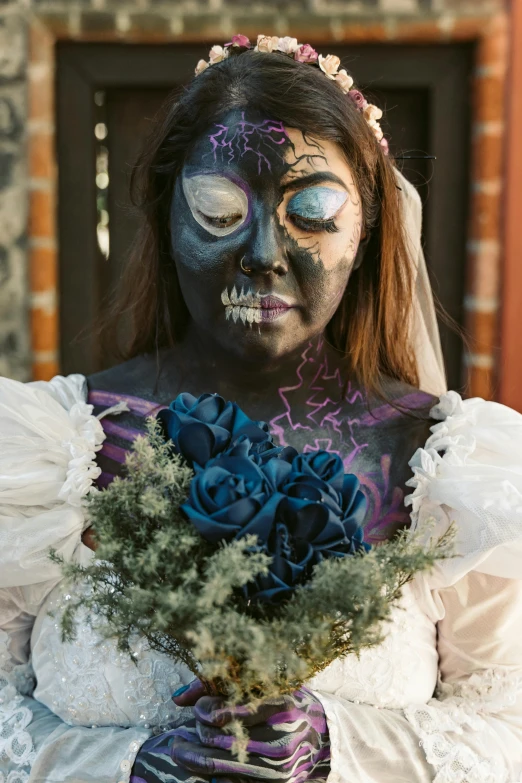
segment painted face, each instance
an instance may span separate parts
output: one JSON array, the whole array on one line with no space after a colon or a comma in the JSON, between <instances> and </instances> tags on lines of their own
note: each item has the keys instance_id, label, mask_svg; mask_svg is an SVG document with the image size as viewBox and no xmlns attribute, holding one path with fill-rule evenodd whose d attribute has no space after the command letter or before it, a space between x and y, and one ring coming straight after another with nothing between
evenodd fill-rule
<instances>
[{"instance_id":1,"label":"painted face","mask_svg":"<svg viewBox=\"0 0 522 783\"><path fill-rule=\"evenodd\" d=\"M354 265L362 227L361 203L350 168L336 143L313 139L249 109L231 111L197 140L174 187L170 220L172 251L182 292L192 319L198 331L238 357L252 361L273 360L299 349L305 342L322 333L337 308Z\"/></svg>"}]
</instances>

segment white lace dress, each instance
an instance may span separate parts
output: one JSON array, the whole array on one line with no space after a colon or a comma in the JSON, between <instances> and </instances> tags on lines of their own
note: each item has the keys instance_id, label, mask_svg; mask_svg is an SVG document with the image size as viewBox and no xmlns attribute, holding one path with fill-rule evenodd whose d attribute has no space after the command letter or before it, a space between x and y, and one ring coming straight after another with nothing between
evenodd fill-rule
<instances>
[{"instance_id":1,"label":"white lace dress","mask_svg":"<svg viewBox=\"0 0 522 783\"><path fill-rule=\"evenodd\" d=\"M412 526L432 517L442 532L452 520L457 524L459 555L408 586L382 646L335 663L310 683L326 709L332 744L332 770L328 783L522 783L522 416L503 406L478 399L463 401L454 391L444 395L432 415L438 420L425 447L412 456ZM136 666L106 641L101 645L86 623L72 645L61 643L58 621L48 613L68 599L57 569L46 556L51 546L67 558L82 562L94 555L80 542L86 523L81 504L98 472L94 459L105 435L87 402L85 378L77 375L29 385L0 378L0 783L127 783L139 746L151 733L186 717L171 701L171 692L192 678L187 671L136 643Z\"/></svg>"}]
</instances>

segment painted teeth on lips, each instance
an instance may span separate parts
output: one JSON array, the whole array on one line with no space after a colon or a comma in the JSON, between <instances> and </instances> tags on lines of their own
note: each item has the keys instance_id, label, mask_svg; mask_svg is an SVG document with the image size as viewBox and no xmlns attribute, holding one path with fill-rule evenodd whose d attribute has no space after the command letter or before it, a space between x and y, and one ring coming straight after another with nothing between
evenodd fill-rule
<instances>
[{"instance_id":1,"label":"painted teeth on lips","mask_svg":"<svg viewBox=\"0 0 522 783\"><path fill-rule=\"evenodd\" d=\"M260 323L264 321L271 321L292 307L292 303L282 298L269 294L263 295L259 292L254 292L252 288L246 289L242 287L240 293L234 285L230 292L226 289L222 292L221 299L225 309L227 320L232 319L236 324L238 320L250 326L254 323Z\"/></svg>"},{"instance_id":2,"label":"painted teeth on lips","mask_svg":"<svg viewBox=\"0 0 522 783\"><path fill-rule=\"evenodd\" d=\"M235 324L240 319L245 325L248 323L250 327L253 323L261 323L262 319L262 309L259 307L248 307L236 305L228 305L225 312L228 321L231 317Z\"/></svg>"},{"instance_id":3,"label":"painted teeth on lips","mask_svg":"<svg viewBox=\"0 0 522 783\"><path fill-rule=\"evenodd\" d=\"M224 290L221 296L222 303L225 307L232 306L249 307L247 308L261 307L261 295L258 293L254 293L252 287L245 291L244 286L239 293L234 285L229 295L228 289Z\"/></svg>"}]
</instances>

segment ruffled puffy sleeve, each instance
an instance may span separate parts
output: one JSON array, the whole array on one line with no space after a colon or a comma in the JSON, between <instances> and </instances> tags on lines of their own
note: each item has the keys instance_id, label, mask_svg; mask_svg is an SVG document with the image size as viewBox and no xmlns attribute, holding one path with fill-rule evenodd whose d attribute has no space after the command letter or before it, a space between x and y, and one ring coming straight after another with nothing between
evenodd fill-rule
<instances>
[{"instance_id":1,"label":"ruffled puffy sleeve","mask_svg":"<svg viewBox=\"0 0 522 783\"><path fill-rule=\"evenodd\" d=\"M53 548L67 560L85 561L93 555L81 542L82 533L88 524L81 504L100 472L95 460L104 438L102 427L86 401L86 379L80 375L58 376L48 383L24 384L0 377L0 783L46 783L64 781L110 783L127 783L136 752L151 732L139 729L69 727L31 696L34 684L29 659L30 637L35 618L46 597L61 578L60 568L49 560L49 549Z\"/></svg>"},{"instance_id":2,"label":"ruffled puffy sleeve","mask_svg":"<svg viewBox=\"0 0 522 783\"><path fill-rule=\"evenodd\" d=\"M92 406L86 405L79 375L68 379L57 377L46 391L40 385L24 384L4 378L0 380L0 588L33 585L58 578L61 570L48 559L49 548L53 547L68 560L74 556L81 544L81 535L87 524L81 503L100 471L95 462L96 451L100 449L104 436L100 422L92 414Z\"/></svg>"},{"instance_id":3,"label":"ruffled puffy sleeve","mask_svg":"<svg viewBox=\"0 0 522 783\"><path fill-rule=\"evenodd\" d=\"M400 781L447 783L520 783L522 779L522 555L522 415L499 404L478 399L463 401L456 392L445 394L431 413L436 422L424 449L419 449L410 462L414 475L410 482L413 531L431 519L431 535L443 533L453 522L456 530L456 556L441 562L431 573L417 578L412 585L420 606L437 626L437 648L439 660L439 680L435 695L425 703L412 703L399 710L377 709L371 705L354 704L327 694L318 694L326 710L332 742L332 771L327 783L396 783Z\"/></svg>"}]
</instances>

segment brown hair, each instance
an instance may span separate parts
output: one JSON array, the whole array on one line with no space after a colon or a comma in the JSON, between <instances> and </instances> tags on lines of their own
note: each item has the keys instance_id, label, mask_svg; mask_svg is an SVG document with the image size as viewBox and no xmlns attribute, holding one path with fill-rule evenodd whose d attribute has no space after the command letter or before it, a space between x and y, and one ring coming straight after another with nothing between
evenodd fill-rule
<instances>
[{"instance_id":1,"label":"brown hair","mask_svg":"<svg viewBox=\"0 0 522 783\"><path fill-rule=\"evenodd\" d=\"M242 50L207 69L167 103L132 175L132 197L141 214L141 223L124 276L121 296L113 314L118 322L125 316L127 345L122 352L123 359L169 347L182 338L189 316L180 289L170 248L169 215L174 184L193 141L231 108L252 106L289 127L299 129L310 137L333 141L340 146L352 170L362 203L364 229L369 237L362 264L352 274L338 309L327 327L327 338L349 361L351 369L366 390L381 393L384 375L418 386L418 376L409 328L412 303L413 268L406 248L399 191L392 161L385 155L356 105L314 65L298 63L286 55Z\"/></svg>"}]
</instances>

